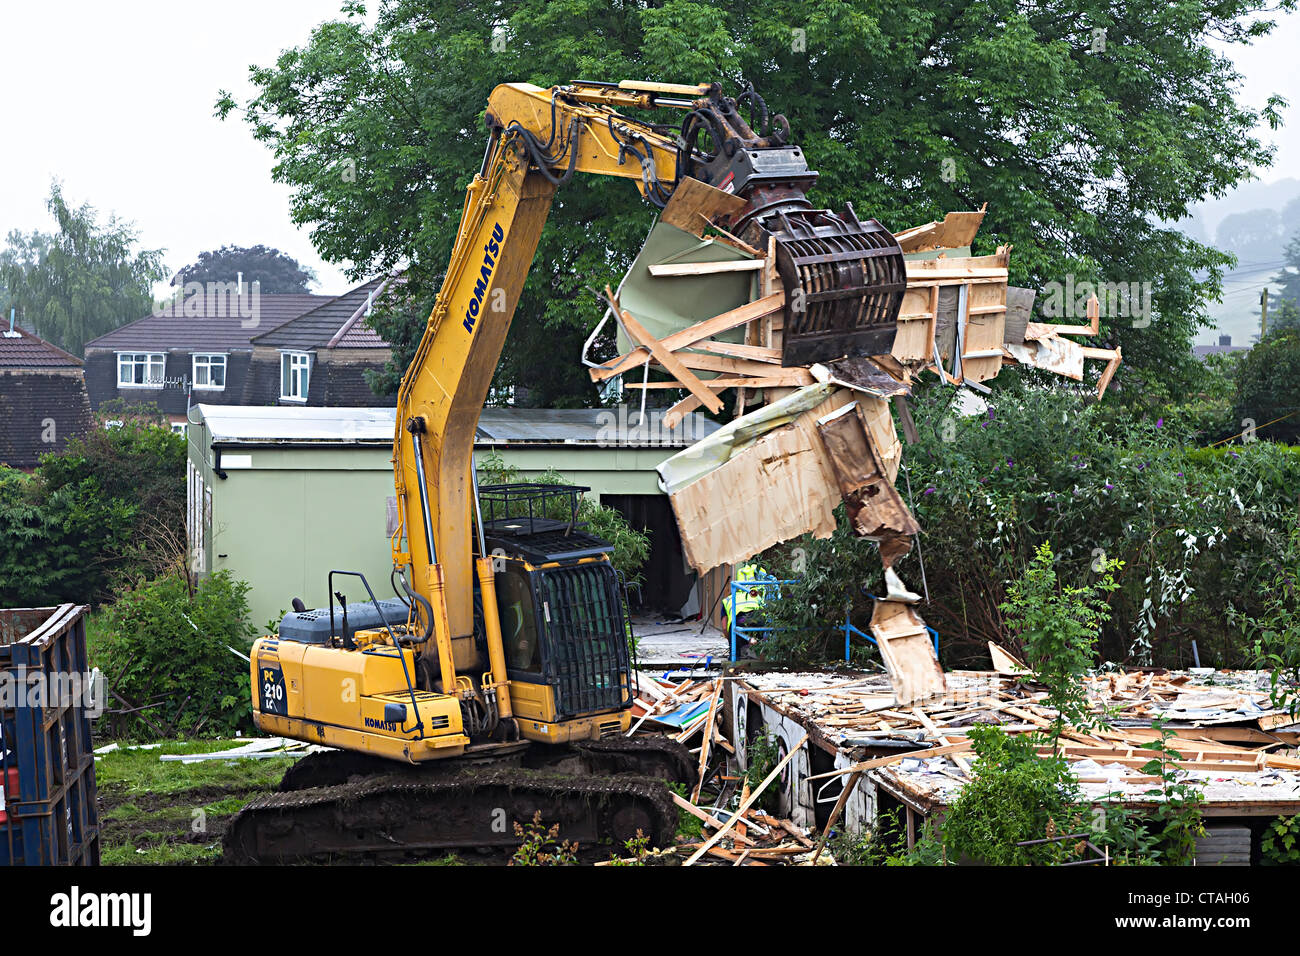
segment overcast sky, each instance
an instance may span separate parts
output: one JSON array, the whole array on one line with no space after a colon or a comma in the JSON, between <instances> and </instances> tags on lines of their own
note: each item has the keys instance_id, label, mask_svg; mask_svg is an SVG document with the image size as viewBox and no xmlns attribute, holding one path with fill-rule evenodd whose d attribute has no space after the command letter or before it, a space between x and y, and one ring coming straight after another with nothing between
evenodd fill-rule
<instances>
[{"instance_id":1,"label":"overcast sky","mask_svg":"<svg viewBox=\"0 0 1300 956\"><path fill-rule=\"evenodd\" d=\"M53 177L61 180L67 198L135 221L145 247L165 249L165 262L172 271L194 260L200 251L226 245L266 244L283 250L318 272L318 292L341 292L348 286L340 269L321 262L306 233L290 223L288 188L271 183L271 156L236 116L223 123L211 116L218 89L228 88L241 100L248 94L247 65L268 65L282 49L304 42L314 25L337 14L341 0L227 0L217 6L173 0L120 0L114 3L61 0L0 0L0 68L3 72L3 139L0 143L0 233L52 228L44 206ZM1245 80L1242 99L1256 108L1274 91L1288 97L1287 128L1267 137L1279 145L1275 165L1261 176L1266 181L1300 174L1300 15L1291 15L1252 50L1234 53Z\"/></svg>"}]
</instances>

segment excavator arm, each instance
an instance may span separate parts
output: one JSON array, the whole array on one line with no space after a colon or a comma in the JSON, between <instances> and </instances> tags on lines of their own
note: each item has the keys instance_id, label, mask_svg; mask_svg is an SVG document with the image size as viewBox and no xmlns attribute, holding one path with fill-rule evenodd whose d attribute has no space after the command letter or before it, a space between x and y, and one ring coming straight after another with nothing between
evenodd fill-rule
<instances>
[{"instance_id":1,"label":"excavator arm","mask_svg":"<svg viewBox=\"0 0 1300 956\"><path fill-rule=\"evenodd\" d=\"M473 441L478 421L556 189L577 171L631 179L649 200L662 207L677 182L679 151L675 137L618 113L616 108L690 104L674 96L702 96L709 88L651 84L583 84L545 89L526 84L503 84L491 93L487 113L490 138L482 168L470 185L447 273L417 350L399 388L393 461L401 529L394 538L394 564L409 568L411 583L431 611L433 638L425 646L426 663L446 694L472 692L464 672L480 664L473 636L473 574L477 576L490 659L483 680L484 689L495 692L499 716L510 717L511 709L493 587L493 564L480 537L479 557L473 560Z\"/></svg>"},{"instance_id":2,"label":"excavator arm","mask_svg":"<svg viewBox=\"0 0 1300 956\"><path fill-rule=\"evenodd\" d=\"M503 84L492 91L486 116L490 137L481 170L470 184L449 267L415 356L399 389L393 461L401 529L394 538L394 564L409 569L412 596L424 611L427 640L422 651L428 688L466 700L481 693L500 719L512 713L492 571L480 522L477 559L473 554L475 481L472 454L475 431L506 336L556 190L577 172L631 179L649 203L663 208L687 176L733 194L745 204L725 220L728 229L755 248L772 250L787 294L783 363L800 364L851 354L879 354L890 350L905 284L901 251L889 231L873 220L859 221L850 206L841 214L812 208L804 193L817 179L798 146L788 143L789 126L783 115L772 116L752 88L734 100L723 96L719 84L691 86L626 81L620 84L578 83L546 89L526 84ZM627 117L621 109L678 108L686 114L679 128ZM483 662L474 633L474 577L478 583L488 660ZM757 131L740 114L747 103Z\"/></svg>"}]
</instances>

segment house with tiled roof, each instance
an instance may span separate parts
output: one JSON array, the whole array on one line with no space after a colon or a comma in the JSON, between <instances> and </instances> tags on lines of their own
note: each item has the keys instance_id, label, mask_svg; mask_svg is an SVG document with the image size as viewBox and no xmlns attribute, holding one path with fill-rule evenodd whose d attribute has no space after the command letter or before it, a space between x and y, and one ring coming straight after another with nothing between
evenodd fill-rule
<instances>
[{"instance_id":1,"label":"house with tiled roof","mask_svg":"<svg viewBox=\"0 0 1300 956\"><path fill-rule=\"evenodd\" d=\"M34 468L43 454L60 452L71 438L83 435L92 427L91 411L84 380L84 369L81 360L15 325L0 332L0 464L25 470Z\"/></svg>"},{"instance_id":2,"label":"house with tiled roof","mask_svg":"<svg viewBox=\"0 0 1300 956\"><path fill-rule=\"evenodd\" d=\"M375 396L366 379L366 371L381 371L391 356L391 347L365 321L376 305L397 280L388 275L366 283L271 330L259 333L251 339L253 354L243 393L243 405L298 405L318 407L358 407L395 405L395 396Z\"/></svg>"},{"instance_id":3,"label":"house with tiled roof","mask_svg":"<svg viewBox=\"0 0 1300 956\"><path fill-rule=\"evenodd\" d=\"M339 296L307 294L262 294L244 284L232 289L218 282L159 306L149 315L95 339L85 345L86 384L92 408L98 410L107 402L119 398L130 404L158 406L175 428L183 428L189 407L201 403L216 405L330 404L365 405L383 402L367 390L364 396L333 387L310 391L315 345L306 345L294 334L291 347L261 346L258 339L303 319L303 331L334 325L335 332L365 305L371 291L382 283L378 280ZM362 323L354 322L345 344L363 349L371 367L382 368L389 354L388 345L368 328L354 328ZM263 366L273 352L274 374L266 375ZM305 403L295 399L296 389L312 395ZM262 364L254 367L256 355L262 356ZM280 364L286 365L286 377L281 376Z\"/></svg>"}]
</instances>

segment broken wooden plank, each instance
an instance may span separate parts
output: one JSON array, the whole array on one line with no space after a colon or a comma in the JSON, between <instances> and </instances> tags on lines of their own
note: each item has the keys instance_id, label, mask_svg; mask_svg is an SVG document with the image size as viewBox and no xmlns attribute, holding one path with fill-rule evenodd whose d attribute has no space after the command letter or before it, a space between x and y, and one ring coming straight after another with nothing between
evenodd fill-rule
<instances>
[{"instance_id":1,"label":"broken wooden plank","mask_svg":"<svg viewBox=\"0 0 1300 956\"><path fill-rule=\"evenodd\" d=\"M716 710L724 685L724 681L720 680L715 681L705 725L708 730L704 735L698 765L697 781L691 797L692 802L698 801L700 793L705 781L708 759L713 736L712 730L715 726Z\"/></svg>"},{"instance_id":2,"label":"broken wooden plank","mask_svg":"<svg viewBox=\"0 0 1300 956\"><path fill-rule=\"evenodd\" d=\"M634 340L647 349L654 358L707 408L716 413L722 410L723 404L719 398L708 389L694 373L683 365L680 360L667 349L661 341L655 339L626 309L620 309L623 326Z\"/></svg>"},{"instance_id":3,"label":"broken wooden plank","mask_svg":"<svg viewBox=\"0 0 1300 956\"><path fill-rule=\"evenodd\" d=\"M796 743L760 784L739 807L723 827L716 832L699 850L682 865L691 866L729 831L772 782L794 758L801 750L804 744L810 738L810 733L805 733L801 739Z\"/></svg>"},{"instance_id":4,"label":"broken wooden plank","mask_svg":"<svg viewBox=\"0 0 1300 956\"><path fill-rule=\"evenodd\" d=\"M864 771L859 771L852 774L843 785L842 790L829 818L818 841L812 863L816 864L822 853L832 830L846 806L851 793L858 783Z\"/></svg>"},{"instance_id":5,"label":"broken wooden plank","mask_svg":"<svg viewBox=\"0 0 1300 956\"><path fill-rule=\"evenodd\" d=\"M676 805L699 819L707 825L719 830L723 825L722 821L674 792L672 792L671 797ZM733 838L738 842L748 845L754 845L754 841L738 831Z\"/></svg>"},{"instance_id":6,"label":"broken wooden plank","mask_svg":"<svg viewBox=\"0 0 1300 956\"><path fill-rule=\"evenodd\" d=\"M990 640L987 644L994 671L1000 674L1010 676L1017 676L1030 673L1029 669L1021 661Z\"/></svg>"},{"instance_id":7,"label":"broken wooden plank","mask_svg":"<svg viewBox=\"0 0 1300 956\"><path fill-rule=\"evenodd\" d=\"M876 600L870 627L890 676L896 699L899 704L908 704L944 693L947 689L947 681L938 661L931 638L919 616L910 605L894 601Z\"/></svg>"},{"instance_id":8,"label":"broken wooden plank","mask_svg":"<svg viewBox=\"0 0 1300 956\"><path fill-rule=\"evenodd\" d=\"M699 352L682 350L675 353L685 366L694 370L715 372L736 376L764 376L783 371L800 373L806 371L798 367L786 368L769 363ZM809 373L803 384L812 384L816 379Z\"/></svg>"},{"instance_id":9,"label":"broken wooden plank","mask_svg":"<svg viewBox=\"0 0 1300 956\"><path fill-rule=\"evenodd\" d=\"M649 274L653 277L695 276L748 271L761 271L765 264L764 259L753 259L729 260L706 262L671 263L652 264L647 267Z\"/></svg>"},{"instance_id":10,"label":"broken wooden plank","mask_svg":"<svg viewBox=\"0 0 1300 956\"><path fill-rule=\"evenodd\" d=\"M781 311L785 305L785 291L778 291L714 317L675 332L659 341L667 351L676 351L749 322ZM647 350L638 348L615 359L607 366L589 369L592 381L601 381L622 373L642 364L648 356Z\"/></svg>"},{"instance_id":11,"label":"broken wooden plank","mask_svg":"<svg viewBox=\"0 0 1300 956\"><path fill-rule=\"evenodd\" d=\"M702 237L704 224L712 226L714 219L728 219L737 215L746 208L747 202L739 197L704 183L692 177L684 177L678 183L671 197L660 215L660 221Z\"/></svg>"},{"instance_id":12,"label":"broken wooden plank","mask_svg":"<svg viewBox=\"0 0 1300 956\"><path fill-rule=\"evenodd\" d=\"M734 387L750 388L800 387L814 383L805 370L797 368L779 370L776 374L760 376L723 376L703 381L707 388L723 390ZM683 388L679 382L629 382L624 384L625 388L657 390Z\"/></svg>"},{"instance_id":13,"label":"broken wooden plank","mask_svg":"<svg viewBox=\"0 0 1300 956\"><path fill-rule=\"evenodd\" d=\"M942 221L937 221L911 228L895 234L895 239L904 253L922 252L945 248L962 248L971 244L984 218L987 203L979 211L948 212Z\"/></svg>"},{"instance_id":14,"label":"broken wooden plank","mask_svg":"<svg viewBox=\"0 0 1300 956\"><path fill-rule=\"evenodd\" d=\"M1098 383L1097 396L1099 400L1104 394L1113 378L1113 377L1122 361L1121 349L1117 346L1114 350L1114 354L1103 371Z\"/></svg>"},{"instance_id":15,"label":"broken wooden plank","mask_svg":"<svg viewBox=\"0 0 1300 956\"><path fill-rule=\"evenodd\" d=\"M781 354L780 350L763 346L750 345L739 343L730 343L707 338L695 344L692 348L703 350L722 355L763 362L770 362L779 366L781 359Z\"/></svg>"}]
</instances>

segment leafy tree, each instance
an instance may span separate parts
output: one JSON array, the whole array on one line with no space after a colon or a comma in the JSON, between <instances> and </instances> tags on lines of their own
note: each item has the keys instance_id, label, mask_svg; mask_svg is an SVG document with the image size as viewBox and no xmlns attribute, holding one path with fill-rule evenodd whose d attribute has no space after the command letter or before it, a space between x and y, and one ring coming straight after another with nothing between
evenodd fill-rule
<instances>
[{"instance_id":1,"label":"leafy tree","mask_svg":"<svg viewBox=\"0 0 1300 956\"><path fill-rule=\"evenodd\" d=\"M1295 301L1288 299L1282 299L1275 308L1271 308L1268 319L1269 330L1274 332L1295 331L1300 331L1300 301Z\"/></svg>"},{"instance_id":2,"label":"leafy tree","mask_svg":"<svg viewBox=\"0 0 1300 956\"><path fill-rule=\"evenodd\" d=\"M205 284L209 282L234 283L241 273L245 284L259 282L261 294L280 294L309 293L309 284L317 279L314 272L279 250L259 244L251 247L224 246L219 249L200 253L196 262L179 270L170 281L173 286L194 282Z\"/></svg>"},{"instance_id":3,"label":"leafy tree","mask_svg":"<svg viewBox=\"0 0 1300 956\"><path fill-rule=\"evenodd\" d=\"M294 221L308 226L323 258L351 264L355 278L406 262L428 292L436 289L458 227L463 191L482 161L484 102L498 82L527 81L545 87L579 78L720 81L736 92L751 79L775 110L784 113L822 178L812 198L827 206L852 201L858 211L901 229L953 210L990 205L978 252L1010 241L1014 283L1035 287L1067 279L1152 283L1154 315L1149 327L1109 320L1099 344L1122 344L1126 360L1119 377L1188 379L1196 373L1187 349L1230 257L1154 223L1182 220L1191 202L1226 191L1272 155L1252 131L1262 122L1277 126L1281 101L1273 98L1258 112L1234 101L1237 73L1213 42L1246 43L1272 29L1265 11L1294 9L1296 1L1229 0L1211 7L1144 0L1119 6L1097 0L1063 0L1026 6L1009 0L885 3L881 0L738 0L608 4L591 0L523 0L506 8L489 0L389 0L368 17L362 3L349 0L339 20L318 26L304 44L249 72L257 93L242 105L224 93L216 104L219 117L241 110L256 137L275 153L274 178L294 189ZM560 191L523 295L497 383L533 387L541 403L597 401L576 355L603 308L584 290L619 278L639 248L652 216L628 183L580 177ZM386 329L399 368L408 362L419 327L402 336ZM649 118L676 125L682 114L663 110Z\"/></svg>"},{"instance_id":4,"label":"leafy tree","mask_svg":"<svg viewBox=\"0 0 1300 956\"><path fill-rule=\"evenodd\" d=\"M1066 726L1087 726L1094 723L1083 678L1096 663L1094 649L1102 623L1111 618L1103 597L1118 588L1112 575L1122 567L1122 562L1104 559L1092 569L1101 575L1100 584L1067 585L1059 580L1050 543L1042 543L1022 578L1008 585L1008 599L1001 607L1011 632L1021 641L1027 664L1048 691L1046 702L1055 712L1052 722L1051 737L1054 748Z\"/></svg>"},{"instance_id":5,"label":"leafy tree","mask_svg":"<svg viewBox=\"0 0 1300 956\"><path fill-rule=\"evenodd\" d=\"M164 277L160 250L138 250L135 227L111 215L106 223L99 222L95 209L88 204L73 208L66 200L58 183L53 184L47 206L58 227L54 235L9 233L9 252L0 258L0 281L9 289L4 311L13 306L24 324L71 353L80 354L87 341L147 314L152 304L152 284Z\"/></svg>"},{"instance_id":6,"label":"leafy tree","mask_svg":"<svg viewBox=\"0 0 1300 956\"><path fill-rule=\"evenodd\" d=\"M1284 252L1286 267L1273 280L1273 284L1279 286L1279 293L1282 303L1289 303L1300 308L1300 229L1299 227L1285 247ZM1292 204L1300 204L1299 196ZM1270 325L1276 325L1271 316Z\"/></svg>"},{"instance_id":7,"label":"leafy tree","mask_svg":"<svg viewBox=\"0 0 1300 956\"><path fill-rule=\"evenodd\" d=\"M1239 421L1254 420L1258 436L1293 443L1300 439L1300 330L1283 328L1271 333L1243 357L1238 374L1238 388L1233 415Z\"/></svg>"},{"instance_id":8,"label":"leafy tree","mask_svg":"<svg viewBox=\"0 0 1300 956\"><path fill-rule=\"evenodd\" d=\"M130 419L119 428L94 428L84 438L72 440L61 454L45 456L34 475L0 467L0 606L41 606L68 601L94 604L108 597L120 579L155 574L184 557L185 441L165 428Z\"/></svg>"}]
</instances>

